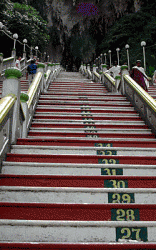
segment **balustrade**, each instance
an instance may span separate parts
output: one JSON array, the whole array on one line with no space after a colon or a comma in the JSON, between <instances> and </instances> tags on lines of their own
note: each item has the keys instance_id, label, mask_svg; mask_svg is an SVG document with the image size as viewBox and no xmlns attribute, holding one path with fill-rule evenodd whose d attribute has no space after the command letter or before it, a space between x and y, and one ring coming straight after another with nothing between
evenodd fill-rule
<instances>
[{"instance_id":1,"label":"balustrade","mask_svg":"<svg viewBox=\"0 0 156 250\"><path fill-rule=\"evenodd\" d=\"M23 57L22 63L22 67L23 71L18 69L14 67L7 67L4 74L6 79L3 82L2 94L2 98L0 101L0 165L4 159L6 154L10 149L11 144L15 144L18 138L26 138L36 107L39 97L41 92L46 92L51 81L55 79L59 73L61 69L60 64L56 63L47 65L39 63L38 66L38 71L35 76L29 88L27 93L21 93L20 82L20 78L27 66L27 64L30 60L26 62ZM47 71L44 70L47 69Z\"/></svg>"}]
</instances>

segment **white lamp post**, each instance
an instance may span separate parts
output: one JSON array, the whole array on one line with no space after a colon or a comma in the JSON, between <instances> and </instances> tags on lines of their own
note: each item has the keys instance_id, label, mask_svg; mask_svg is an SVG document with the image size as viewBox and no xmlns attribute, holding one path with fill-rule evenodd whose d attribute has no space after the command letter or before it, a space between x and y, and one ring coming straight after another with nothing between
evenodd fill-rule
<instances>
[{"instance_id":1,"label":"white lamp post","mask_svg":"<svg viewBox=\"0 0 156 250\"><path fill-rule=\"evenodd\" d=\"M129 56L129 45L127 44L126 43L125 47L127 51L127 55L128 67L128 71L130 71L130 67Z\"/></svg>"},{"instance_id":2,"label":"white lamp post","mask_svg":"<svg viewBox=\"0 0 156 250\"><path fill-rule=\"evenodd\" d=\"M118 48L116 50L117 52L117 56L118 64L119 66L119 53L120 49Z\"/></svg>"},{"instance_id":3,"label":"white lamp post","mask_svg":"<svg viewBox=\"0 0 156 250\"><path fill-rule=\"evenodd\" d=\"M100 54L101 60L101 65L103 62L103 54Z\"/></svg>"},{"instance_id":4,"label":"white lamp post","mask_svg":"<svg viewBox=\"0 0 156 250\"><path fill-rule=\"evenodd\" d=\"M16 41L18 38L18 34L16 32L14 35L13 33L14 43L14 48L15 50Z\"/></svg>"},{"instance_id":5,"label":"white lamp post","mask_svg":"<svg viewBox=\"0 0 156 250\"><path fill-rule=\"evenodd\" d=\"M110 68L111 66L111 50L109 50L108 53L109 53L110 61Z\"/></svg>"},{"instance_id":6,"label":"white lamp post","mask_svg":"<svg viewBox=\"0 0 156 250\"><path fill-rule=\"evenodd\" d=\"M44 52L44 61L45 63L46 56L46 52Z\"/></svg>"},{"instance_id":7,"label":"white lamp post","mask_svg":"<svg viewBox=\"0 0 156 250\"><path fill-rule=\"evenodd\" d=\"M0 29L3 29L4 26L2 22L0 22Z\"/></svg>"},{"instance_id":8,"label":"white lamp post","mask_svg":"<svg viewBox=\"0 0 156 250\"><path fill-rule=\"evenodd\" d=\"M105 61L105 65L106 63L106 55L108 54L104 53Z\"/></svg>"},{"instance_id":9,"label":"white lamp post","mask_svg":"<svg viewBox=\"0 0 156 250\"><path fill-rule=\"evenodd\" d=\"M35 47L36 52L36 56L37 58L37 54L38 46Z\"/></svg>"},{"instance_id":10,"label":"white lamp post","mask_svg":"<svg viewBox=\"0 0 156 250\"><path fill-rule=\"evenodd\" d=\"M25 44L27 43L27 39L24 39L23 41L24 45L23 56L23 58L27 58L26 57Z\"/></svg>"},{"instance_id":11,"label":"white lamp post","mask_svg":"<svg viewBox=\"0 0 156 250\"><path fill-rule=\"evenodd\" d=\"M145 49L146 43L147 42L143 41L141 43L142 48L143 46L143 50L144 64L144 69L146 72L146 64L145 53Z\"/></svg>"},{"instance_id":12,"label":"white lamp post","mask_svg":"<svg viewBox=\"0 0 156 250\"><path fill-rule=\"evenodd\" d=\"M33 52L32 54L33 47L31 45L30 50L30 59L34 58L33 57Z\"/></svg>"},{"instance_id":13,"label":"white lamp post","mask_svg":"<svg viewBox=\"0 0 156 250\"><path fill-rule=\"evenodd\" d=\"M24 53L25 51L25 44L27 43L27 39L25 39L23 40L24 46Z\"/></svg>"}]
</instances>

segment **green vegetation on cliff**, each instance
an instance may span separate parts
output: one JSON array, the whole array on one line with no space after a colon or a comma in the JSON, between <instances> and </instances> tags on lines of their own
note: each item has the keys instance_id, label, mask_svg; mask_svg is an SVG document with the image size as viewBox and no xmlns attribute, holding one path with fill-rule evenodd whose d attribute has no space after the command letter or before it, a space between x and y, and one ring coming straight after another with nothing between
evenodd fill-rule
<instances>
[{"instance_id":1,"label":"green vegetation on cliff","mask_svg":"<svg viewBox=\"0 0 156 250\"><path fill-rule=\"evenodd\" d=\"M36 9L29 5L20 3L18 2L7 1L3 0L3 4L2 6L3 8L1 14L1 19L3 23L12 34L16 33L18 34L18 38L21 42L26 38L29 46L34 46L32 47L38 46L40 51L43 52L48 43L50 38L48 29L47 28L47 21L44 20ZM0 33L1 37L2 35L3 43L9 45L4 47L5 51L0 51L3 52L5 57L10 55L10 51L13 47L13 41L5 35L2 33ZM17 48L18 54L22 55L23 50L23 46L18 43L17 44Z\"/></svg>"}]
</instances>

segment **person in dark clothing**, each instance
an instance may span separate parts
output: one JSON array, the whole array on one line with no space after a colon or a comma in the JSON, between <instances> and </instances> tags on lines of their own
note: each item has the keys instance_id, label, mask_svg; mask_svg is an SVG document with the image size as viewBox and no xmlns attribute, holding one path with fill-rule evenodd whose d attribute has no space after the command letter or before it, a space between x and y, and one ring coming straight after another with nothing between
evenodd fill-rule
<instances>
[{"instance_id":1,"label":"person in dark clothing","mask_svg":"<svg viewBox=\"0 0 156 250\"><path fill-rule=\"evenodd\" d=\"M141 67L141 60L137 60L136 64L137 65L132 68L131 76L146 92L149 85L149 79L144 70L145 69Z\"/></svg>"},{"instance_id":2,"label":"person in dark clothing","mask_svg":"<svg viewBox=\"0 0 156 250\"><path fill-rule=\"evenodd\" d=\"M31 84L35 74L36 74L37 66L35 63L35 60L31 60L31 64L27 66L29 67L27 67L28 76L29 86Z\"/></svg>"}]
</instances>

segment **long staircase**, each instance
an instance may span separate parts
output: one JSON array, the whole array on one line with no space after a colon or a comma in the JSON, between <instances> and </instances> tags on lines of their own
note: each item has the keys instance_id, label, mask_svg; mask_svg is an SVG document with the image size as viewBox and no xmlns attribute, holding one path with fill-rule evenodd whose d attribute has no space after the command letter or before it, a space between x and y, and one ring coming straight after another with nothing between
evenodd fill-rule
<instances>
[{"instance_id":1,"label":"long staircase","mask_svg":"<svg viewBox=\"0 0 156 250\"><path fill-rule=\"evenodd\" d=\"M156 156L156 141L155 136L140 117L125 96L108 92L102 84L93 82L79 73L61 72L56 80L50 85L47 93L40 96L35 115L26 139L18 139L17 145L12 145L11 153L7 153L7 158L3 163L2 172L0 176L0 249L136 249L156 249Z\"/></svg>"}]
</instances>

